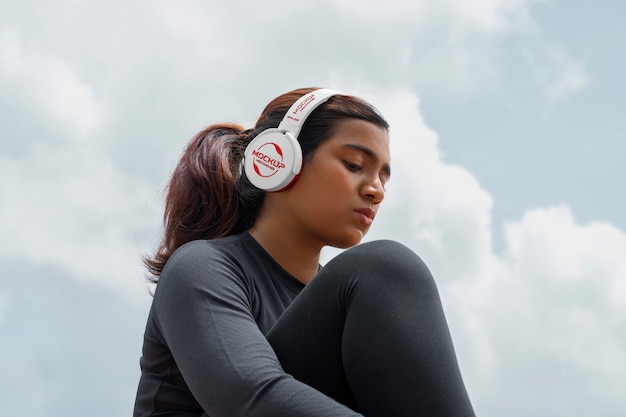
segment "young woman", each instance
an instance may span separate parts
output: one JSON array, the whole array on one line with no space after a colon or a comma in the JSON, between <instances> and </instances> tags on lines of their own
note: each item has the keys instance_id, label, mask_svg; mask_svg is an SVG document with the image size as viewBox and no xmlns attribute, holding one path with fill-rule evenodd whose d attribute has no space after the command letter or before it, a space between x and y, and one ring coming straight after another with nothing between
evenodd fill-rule
<instances>
[{"instance_id":1,"label":"young woman","mask_svg":"<svg viewBox=\"0 0 626 417\"><path fill-rule=\"evenodd\" d=\"M358 98L323 89L302 89L283 94L268 104L253 129L246 130L237 124L216 124L198 133L189 143L169 182L165 213L165 235L155 256L146 261L157 285L145 333L139 385L134 416L288 417L381 416L474 416L461 376L435 284L425 264L406 247L388 240L357 245L369 229L385 196L384 186L391 176L388 124L372 106ZM320 250L326 245L348 249L320 268Z\"/></svg>"}]
</instances>

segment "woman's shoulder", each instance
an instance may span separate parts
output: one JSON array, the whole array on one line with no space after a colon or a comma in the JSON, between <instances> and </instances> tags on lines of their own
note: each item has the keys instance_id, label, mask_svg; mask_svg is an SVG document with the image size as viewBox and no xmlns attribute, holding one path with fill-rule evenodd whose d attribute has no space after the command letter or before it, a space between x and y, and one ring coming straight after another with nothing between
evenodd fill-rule
<instances>
[{"instance_id":1,"label":"woman's shoulder","mask_svg":"<svg viewBox=\"0 0 626 417\"><path fill-rule=\"evenodd\" d=\"M251 285L250 278L246 272L244 267L246 255L244 245L240 236L235 235L222 238L207 240L194 240L179 247L168 260L161 273L155 295L160 292L185 291L201 288L214 292L220 288L233 286L245 288Z\"/></svg>"},{"instance_id":2,"label":"woman's shoulder","mask_svg":"<svg viewBox=\"0 0 626 417\"><path fill-rule=\"evenodd\" d=\"M165 268L180 267L185 266L193 268L209 265L215 266L216 263L222 262L235 261L241 259L245 250L244 244L245 236L239 234L220 238L205 240L197 240L191 241L180 246L172 255L166 264Z\"/></svg>"}]
</instances>

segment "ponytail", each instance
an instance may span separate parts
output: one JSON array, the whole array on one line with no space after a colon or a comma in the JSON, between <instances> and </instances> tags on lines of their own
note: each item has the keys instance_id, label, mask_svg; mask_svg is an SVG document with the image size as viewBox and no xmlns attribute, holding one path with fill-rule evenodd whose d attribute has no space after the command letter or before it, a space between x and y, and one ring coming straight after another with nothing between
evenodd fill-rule
<instances>
[{"instance_id":1,"label":"ponytail","mask_svg":"<svg viewBox=\"0 0 626 417\"><path fill-rule=\"evenodd\" d=\"M240 168L245 148L249 140L242 126L232 123L212 125L197 133L187 145L171 177L167 189L164 218L164 236L154 256L145 258L144 262L152 276L150 280L156 283L165 264L174 251L183 244L198 239L211 239L230 235L247 229L252 226L263 200L264 193L254 187L244 178L240 178Z\"/></svg>"}]
</instances>

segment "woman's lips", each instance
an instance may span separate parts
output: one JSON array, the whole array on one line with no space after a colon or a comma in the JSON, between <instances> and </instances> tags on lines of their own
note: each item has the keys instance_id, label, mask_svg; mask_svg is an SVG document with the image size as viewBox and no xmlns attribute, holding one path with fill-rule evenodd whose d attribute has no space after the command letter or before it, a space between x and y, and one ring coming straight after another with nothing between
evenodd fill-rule
<instances>
[{"instance_id":1,"label":"woman's lips","mask_svg":"<svg viewBox=\"0 0 626 417\"><path fill-rule=\"evenodd\" d=\"M360 208L362 209L357 209L353 210L357 213L361 222L367 226L370 226L372 223L376 214L375 211L370 208Z\"/></svg>"}]
</instances>

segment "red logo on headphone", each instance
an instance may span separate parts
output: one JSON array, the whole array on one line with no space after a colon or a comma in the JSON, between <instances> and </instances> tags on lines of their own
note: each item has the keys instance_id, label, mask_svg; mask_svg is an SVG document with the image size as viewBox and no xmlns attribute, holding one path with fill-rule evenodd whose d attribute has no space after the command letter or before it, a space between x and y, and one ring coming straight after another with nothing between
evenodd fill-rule
<instances>
[{"instance_id":1,"label":"red logo on headphone","mask_svg":"<svg viewBox=\"0 0 626 417\"><path fill-rule=\"evenodd\" d=\"M286 119L290 119L294 121L299 123L300 119L296 116L299 112L303 111L309 104L315 100L315 94L311 94L307 96L305 96L304 100L300 102L296 108L289 114L289 112L285 117Z\"/></svg>"},{"instance_id":2,"label":"red logo on headphone","mask_svg":"<svg viewBox=\"0 0 626 417\"><path fill-rule=\"evenodd\" d=\"M267 142L252 151L254 171L261 177L270 177L276 174L280 169L285 168L285 164L283 162L283 153L281 148L275 143L271 142Z\"/></svg>"}]
</instances>

